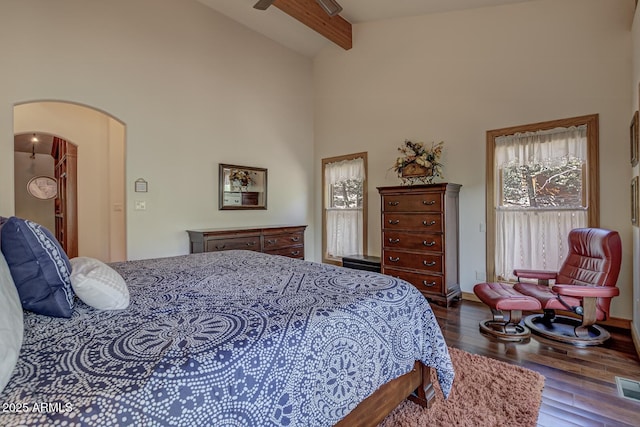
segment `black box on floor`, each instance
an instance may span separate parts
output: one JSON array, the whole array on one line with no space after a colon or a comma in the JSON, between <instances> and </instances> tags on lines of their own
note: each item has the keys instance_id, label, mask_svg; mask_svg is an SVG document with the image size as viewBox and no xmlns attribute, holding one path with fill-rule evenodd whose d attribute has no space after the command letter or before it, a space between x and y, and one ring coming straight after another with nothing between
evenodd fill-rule
<instances>
[{"instance_id":1,"label":"black box on floor","mask_svg":"<svg viewBox=\"0 0 640 427\"><path fill-rule=\"evenodd\" d=\"M380 273L381 269L381 262L379 257L364 255L351 255L342 258L343 267L361 270L372 271Z\"/></svg>"}]
</instances>

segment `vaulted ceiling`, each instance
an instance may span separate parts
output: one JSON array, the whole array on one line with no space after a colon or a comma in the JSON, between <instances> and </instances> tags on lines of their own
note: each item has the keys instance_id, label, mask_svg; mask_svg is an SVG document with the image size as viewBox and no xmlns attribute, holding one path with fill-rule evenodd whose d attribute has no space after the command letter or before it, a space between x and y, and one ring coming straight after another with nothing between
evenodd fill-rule
<instances>
[{"instance_id":1,"label":"vaulted ceiling","mask_svg":"<svg viewBox=\"0 0 640 427\"><path fill-rule=\"evenodd\" d=\"M338 0L344 11L338 16L330 17L316 4L315 0L275 0L272 6L263 11L252 8L257 0L198 0L198 1L289 48L312 58L321 49L332 42L345 49L349 48L350 40L347 40L347 30L350 38L350 24L355 24L373 21L476 8L538 0Z\"/></svg>"}]
</instances>

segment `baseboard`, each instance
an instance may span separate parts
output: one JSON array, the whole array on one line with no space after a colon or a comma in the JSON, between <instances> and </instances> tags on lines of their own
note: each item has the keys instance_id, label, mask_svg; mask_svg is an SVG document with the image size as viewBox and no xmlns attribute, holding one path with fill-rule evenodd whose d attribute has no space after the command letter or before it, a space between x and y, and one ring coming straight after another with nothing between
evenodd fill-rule
<instances>
[{"instance_id":1,"label":"baseboard","mask_svg":"<svg viewBox=\"0 0 640 427\"><path fill-rule=\"evenodd\" d=\"M630 330L631 328L631 321L627 319L615 318L616 317L611 317L605 321L596 322L600 325L623 329ZM462 299L477 302L481 302L477 296L473 293L462 292ZM563 315L579 318L579 316L572 313L566 312L562 312ZM640 336L637 336L638 342L634 341L637 350L640 349Z\"/></svg>"},{"instance_id":2,"label":"baseboard","mask_svg":"<svg viewBox=\"0 0 640 427\"><path fill-rule=\"evenodd\" d=\"M481 302L481 300L473 293L462 292L462 299L465 300L473 301L477 302Z\"/></svg>"}]
</instances>

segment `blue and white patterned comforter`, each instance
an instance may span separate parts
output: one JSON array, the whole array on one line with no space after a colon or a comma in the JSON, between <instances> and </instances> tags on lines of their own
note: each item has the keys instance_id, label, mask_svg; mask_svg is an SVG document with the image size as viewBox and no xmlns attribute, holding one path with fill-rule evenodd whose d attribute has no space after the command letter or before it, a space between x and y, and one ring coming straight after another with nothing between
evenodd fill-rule
<instances>
[{"instance_id":1,"label":"blue and white patterned comforter","mask_svg":"<svg viewBox=\"0 0 640 427\"><path fill-rule=\"evenodd\" d=\"M450 391L454 375L445 340L427 301L413 286L389 276L247 251L228 251L111 264L128 282L132 305L125 311L97 311L78 301L71 320L25 313L25 338L15 374L0 397L0 404L13 403L13 411L0 412L0 424L51 425L65 422L69 425L102 425L267 426L271 425L332 426L380 386L411 370L415 359L435 368L444 394ZM16 404L23 404L26 410L18 411Z\"/></svg>"}]
</instances>

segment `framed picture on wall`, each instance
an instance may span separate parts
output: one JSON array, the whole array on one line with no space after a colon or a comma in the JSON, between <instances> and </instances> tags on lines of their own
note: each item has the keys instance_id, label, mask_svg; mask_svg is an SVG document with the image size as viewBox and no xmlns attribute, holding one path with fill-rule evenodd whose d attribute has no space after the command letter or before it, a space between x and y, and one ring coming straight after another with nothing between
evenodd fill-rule
<instances>
[{"instance_id":1,"label":"framed picture on wall","mask_svg":"<svg viewBox=\"0 0 640 427\"><path fill-rule=\"evenodd\" d=\"M638 163L640 155L639 150L640 150L639 145L639 113L637 109L633 116L630 126L630 149L631 165L635 167Z\"/></svg>"},{"instance_id":2,"label":"framed picture on wall","mask_svg":"<svg viewBox=\"0 0 640 427\"><path fill-rule=\"evenodd\" d=\"M639 177L635 176L631 182L631 219L632 225L637 226L639 225Z\"/></svg>"},{"instance_id":3,"label":"framed picture on wall","mask_svg":"<svg viewBox=\"0 0 640 427\"><path fill-rule=\"evenodd\" d=\"M267 209L267 169L263 168L242 166L226 164L219 164L219 210L256 209Z\"/></svg>"}]
</instances>

